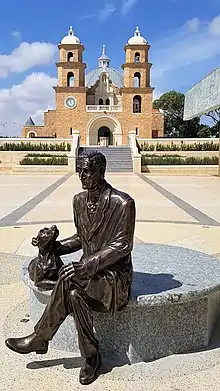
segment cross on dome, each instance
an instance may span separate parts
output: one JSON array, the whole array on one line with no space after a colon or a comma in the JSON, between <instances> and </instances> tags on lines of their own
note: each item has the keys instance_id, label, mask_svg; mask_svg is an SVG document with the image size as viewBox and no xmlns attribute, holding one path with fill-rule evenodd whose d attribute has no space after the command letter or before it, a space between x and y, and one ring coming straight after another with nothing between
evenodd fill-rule
<instances>
[{"instance_id":1,"label":"cross on dome","mask_svg":"<svg viewBox=\"0 0 220 391\"><path fill-rule=\"evenodd\" d=\"M139 26L137 26L135 32L134 30L134 35L128 40L128 44L131 45L146 45L147 43L147 42L145 38L141 36L141 34Z\"/></svg>"},{"instance_id":2,"label":"cross on dome","mask_svg":"<svg viewBox=\"0 0 220 391\"><path fill-rule=\"evenodd\" d=\"M134 36L141 36L141 34L139 26L137 26L135 32L134 31Z\"/></svg>"},{"instance_id":3,"label":"cross on dome","mask_svg":"<svg viewBox=\"0 0 220 391\"><path fill-rule=\"evenodd\" d=\"M69 37L70 36L74 35L73 27L71 25L68 32Z\"/></svg>"},{"instance_id":4,"label":"cross on dome","mask_svg":"<svg viewBox=\"0 0 220 391\"><path fill-rule=\"evenodd\" d=\"M98 63L100 68L103 67L101 68L109 67L110 62L110 58L107 56L106 51L106 45L102 45L102 50L101 55L98 60Z\"/></svg>"},{"instance_id":5,"label":"cross on dome","mask_svg":"<svg viewBox=\"0 0 220 391\"><path fill-rule=\"evenodd\" d=\"M66 44L71 45L80 44L80 39L74 35L73 27L71 25L68 31L68 35L63 38L61 42L61 44L65 44L66 46Z\"/></svg>"}]
</instances>

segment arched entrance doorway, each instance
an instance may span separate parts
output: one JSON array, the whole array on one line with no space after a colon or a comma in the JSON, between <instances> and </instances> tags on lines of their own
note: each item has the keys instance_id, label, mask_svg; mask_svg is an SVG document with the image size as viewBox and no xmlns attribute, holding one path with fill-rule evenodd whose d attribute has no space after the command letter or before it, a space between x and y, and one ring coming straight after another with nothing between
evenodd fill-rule
<instances>
[{"instance_id":1,"label":"arched entrance doorway","mask_svg":"<svg viewBox=\"0 0 220 391\"><path fill-rule=\"evenodd\" d=\"M113 140L112 133L108 127L106 126L101 126L98 130L98 144L100 141L100 137L104 137L108 139L108 145L112 145L113 144Z\"/></svg>"},{"instance_id":2,"label":"arched entrance doorway","mask_svg":"<svg viewBox=\"0 0 220 391\"><path fill-rule=\"evenodd\" d=\"M94 117L90 120L87 126L86 133L86 145L98 145L101 136L102 137L108 137L110 142L109 145L115 145L113 146L119 145L117 146L122 145L122 131L120 123L117 118L114 117L110 115L105 114L101 114Z\"/></svg>"}]
</instances>

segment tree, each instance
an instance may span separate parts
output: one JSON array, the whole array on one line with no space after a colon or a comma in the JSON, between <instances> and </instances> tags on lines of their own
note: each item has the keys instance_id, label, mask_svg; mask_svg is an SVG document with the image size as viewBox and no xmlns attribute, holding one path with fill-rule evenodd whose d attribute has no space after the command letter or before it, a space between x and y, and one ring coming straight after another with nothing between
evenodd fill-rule
<instances>
[{"instance_id":1,"label":"tree","mask_svg":"<svg viewBox=\"0 0 220 391\"><path fill-rule=\"evenodd\" d=\"M168 137L197 137L197 134L200 129L200 119L201 118L197 117L189 121L183 121L184 105L185 98L184 94L177 92L173 90L164 94L158 99L153 102L153 107L156 109L163 109L165 116L165 135Z\"/></svg>"},{"instance_id":2,"label":"tree","mask_svg":"<svg viewBox=\"0 0 220 391\"><path fill-rule=\"evenodd\" d=\"M204 125L202 124L201 123L200 128L197 134L197 137L202 138L207 138L212 137L212 133L211 129L208 125Z\"/></svg>"},{"instance_id":3,"label":"tree","mask_svg":"<svg viewBox=\"0 0 220 391\"><path fill-rule=\"evenodd\" d=\"M212 136L219 137L220 125L220 108L215 110L210 111L205 115L210 118L211 118L213 126L211 128Z\"/></svg>"}]
</instances>

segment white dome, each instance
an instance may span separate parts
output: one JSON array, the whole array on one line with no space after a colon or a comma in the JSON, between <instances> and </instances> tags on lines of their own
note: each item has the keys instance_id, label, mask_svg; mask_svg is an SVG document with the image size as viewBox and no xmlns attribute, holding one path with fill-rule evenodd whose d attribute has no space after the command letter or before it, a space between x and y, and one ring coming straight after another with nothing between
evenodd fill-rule
<instances>
[{"instance_id":1,"label":"white dome","mask_svg":"<svg viewBox=\"0 0 220 391\"><path fill-rule=\"evenodd\" d=\"M136 29L134 33L134 36L129 39L128 42L129 45L146 45L147 43L146 39L142 37L140 31L139 27L136 27Z\"/></svg>"},{"instance_id":2,"label":"white dome","mask_svg":"<svg viewBox=\"0 0 220 391\"><path fill-rule=\"evenodd\" d=\"M61 44L68 44L70 45L79 44L81 43L79 38L75 36L73 30L72 26L70 26L70 28L68 32L68 35L63 38L61 42Z\"/></svg>"}]
</instances>

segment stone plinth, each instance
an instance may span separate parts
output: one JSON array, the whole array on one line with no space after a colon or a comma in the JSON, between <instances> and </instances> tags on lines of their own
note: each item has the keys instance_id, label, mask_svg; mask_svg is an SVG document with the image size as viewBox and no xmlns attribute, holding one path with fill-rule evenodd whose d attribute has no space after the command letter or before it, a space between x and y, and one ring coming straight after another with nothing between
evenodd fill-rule
<instances>
[{"instance_id":1,"label":"stone plinth","mask_svg":"<svg viewBox=\"0 0 220 391\"><path fill-rule=\"evenodd\" d=\"M125 362L131 363L150 360L177 353L185 353L203 348L207 346L217 317L219 313L220 295L220 262L214 257L195 251L183 248L165 245L149 244L137 244L134 249L133 253L134 275L131 300L124 312L118 313L114 318L108 314L94 314L94 326L100 343L101 349L104 354L112 353ZM50 346L56 349L78 352L77 336L72 316L68 317L55 336ZM31 319L35 324L41 315L51 293L39 291L30 280L27 271L27 263L23 268L23 280L30 288L30 313ZM80 254L76 253L62 258L67 261L79 259Z\"/></svg>"}]
</instances>

